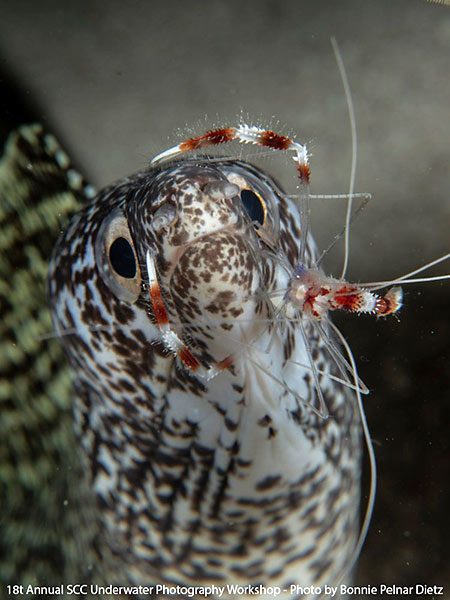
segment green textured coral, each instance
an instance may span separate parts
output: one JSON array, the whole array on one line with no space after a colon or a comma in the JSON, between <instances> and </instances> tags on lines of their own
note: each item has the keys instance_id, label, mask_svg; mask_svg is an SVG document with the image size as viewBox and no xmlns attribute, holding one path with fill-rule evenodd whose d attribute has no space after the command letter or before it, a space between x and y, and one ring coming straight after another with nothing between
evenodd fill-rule
<instances>
[{"instance_id":1,"label":"green textured coral","mask_svg":"<svg viewBox=\"0 0 450 600\"><path fill-rule=\"evenodd\" d=\"M85 550L89 534L83 535L80 506L84 503L70 408L71 390L70 371L58 340L51 336L52 324L46 301L46 278L50 254L60 232L67 222L70 215L79 210L86 196L86 187L80 175L70 168L69 159L52 136L45 133L40 125L23 126L9 137L0 166L0 504L0 580L3 585L0 595L6 597L6 584L26 584L55 585L73 577L76 581L88 567L89 555Z\"/></svg>"}]
</instances>

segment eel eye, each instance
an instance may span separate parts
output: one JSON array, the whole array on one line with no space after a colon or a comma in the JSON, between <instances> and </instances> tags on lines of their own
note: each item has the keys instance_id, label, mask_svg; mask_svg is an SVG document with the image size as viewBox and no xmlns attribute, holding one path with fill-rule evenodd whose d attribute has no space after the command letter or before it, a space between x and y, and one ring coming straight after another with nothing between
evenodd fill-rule
<instances>
[{"instance_id":1,"label":"eel eye","mask_svg":"<svg viewBox=\"0 0 450 600\"><path fill-rule=\"evenodd\" d=\"M136 302L141 292L141 274L137 257L127 220L121 210L114 210L105 220L99 230L95 246L95 255L97 264L101 277L115 295L120 299L130 303Z\"/></svg>"},{"instance_id":2,"label":"eel eye","mask_svg":"<svg viewBox=\"0 0 450 600\"><path fill-rule=\"evenodd\" d=\"M136 276L137 266L137 262L132 244L125 237L117 237L112 243L109 248L109 257L110 263L117 275L123 278L132 279Z\"/></svg>"},{"instance_id":3,"label":"eel eye","mask_svg":"<svg viewBox=\"0 0 450 600\"><path fill-rule=\"evenodd\" d=\"M249 189L243 189L240 194L241 201L248 215L252 222L257 222L260 226L264 225L266 219L267 211L266 205L262 198L258 194L253 191Z\"/></svg>"}]
</instances>

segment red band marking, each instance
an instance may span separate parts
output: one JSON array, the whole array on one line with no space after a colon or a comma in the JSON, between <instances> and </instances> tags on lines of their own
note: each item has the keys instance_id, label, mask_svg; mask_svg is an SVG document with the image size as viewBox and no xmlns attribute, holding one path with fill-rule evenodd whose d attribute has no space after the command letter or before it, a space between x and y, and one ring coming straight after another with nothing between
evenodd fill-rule
<instances>
[{"instance_id":1,"label":"red band marking","mask_svg":"<svg viewBox=\"0 0 450 600\"><path fill-rule=\"evenodd\" d=\"M196 358L189 350L186 346L182 345L177 352L179 359L189 368L194 372L201 366L199 361Z\"/></svg>"},{"instance_id":2,"label":"red band marking","mask_svg":"<svg viewBox=\"0 0 450 600\"><path fill-rule=\"evenodd\" d=\"M377 299L376 304L375 311L377 315L383 315L390 314L391 311L389 305L390 303L384 298L381 297Z\"/></svg>"},{"instance_id":3,"label":"red band marking","mask_svg":"<svg viewBox=\"0 0 450 600\"><path fill-rule=\"evenodd\" d=\"M377 315L383 316L395 313L401 307L397 302L385 297L382 297L377 300L375 311Z\"/></svg>"},{"instance_id":4,"label":"red band marking","mask_svg":"<svg viewBox=\"0 0 450 600\"><path fill-rule=\"evenodd\" d=\"M353 288L350 286L345 286L336 291L334 298L334 302L338 309L346 310L352 312L357 312L361 309L360 295L355 288Z\"/></svg>"},{"instance_id":5,"label":"red band marking","mask_svg":"<svg viewBox=\"0 0 450 600\"><path fill-rule=\"evenodd\" d=\"M260 134L259 139L259 145L269 147L278 150L287 150L291 146L292 142L289 138L286 137L269 130L266 130Z\"/></svg>"},{"instance_id":6,"label":"red band marking","mask_svg":"<svg viewBox=\"0 0 450 600\"><path fill-rule=\"evenodd\" d=\"M389 290L384 297L381 297L377 299L375 311L378 316L384 316L392 314L396 312L401 308L402 304L402 293L400 288L394 287Z\"/></svg>"},{"instance_id":7,"label":"red band marking","mask_svg":"<svg viewBox=\"0 0 450 600\"><path fill-rule=\"evenodd\" d=\"M229 355L229 356L225 358L217 363L217 368L220 370L224 370L228 368L233 364L234 360L232 355Z\"/></svg>"},{"instance_id":8,"label":"red band marking","mask_svg":"<svg viewBox=\"0 0 450 600\"><path fill-rule=\"evenodd\" d=\"M222 144L233 140L235 136L235 132L233 128L225 128L221 129L213 130L195 138L192 138L180 144L180 150L184 152L198 149L206 146Z\"/></svg>"},{"instance_id":9,"label":"red band marking","mask_svg":"<svg viewBox=\"0 0 450 600\"><path fill-rule=\"evenodd\" d=\"M309 184L310 182L310 169L308 165L309 164L299 163L297 167L297 169L299 176L300 181L303 183Z\"/></svg>"},{"instance_id":10,"label":"red band marking","mask_svg":"<svg viewBox=\"0 0 450 600\"><path fill-rule=\"evenodd\" d=\"M162 297L158 283L154 283L150 288L150 292L152 303L154 315L156 322L159 326L165 326L169 324L168 314L165 309Z\"/></svg>"}]
</instances>

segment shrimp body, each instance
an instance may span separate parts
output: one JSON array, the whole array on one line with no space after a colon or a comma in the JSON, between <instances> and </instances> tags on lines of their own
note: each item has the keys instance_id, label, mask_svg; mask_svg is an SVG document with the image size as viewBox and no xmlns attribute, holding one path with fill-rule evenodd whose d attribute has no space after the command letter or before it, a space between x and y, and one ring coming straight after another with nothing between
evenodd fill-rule
<instances>
[{"instance_id":1,"label":"shrimp body","mask_svg":"<svg viewBox=\"0 0 450 600\"><path fill-rule=\"evenodd\" d=\"M307 268L300 264L296 267L294 276L290 282L288 291L286 295L286 299L293 309L299 310L302 314L315 320L320 320L326 315L327 311L340 309L348 312L372 314L378 316L386 316L394 313L400 309L402 304L402 289L398 286L394 286L383 297L357 284L350 283L325 276L321 271L315 268Z\"/></svg>"}]
</instances>

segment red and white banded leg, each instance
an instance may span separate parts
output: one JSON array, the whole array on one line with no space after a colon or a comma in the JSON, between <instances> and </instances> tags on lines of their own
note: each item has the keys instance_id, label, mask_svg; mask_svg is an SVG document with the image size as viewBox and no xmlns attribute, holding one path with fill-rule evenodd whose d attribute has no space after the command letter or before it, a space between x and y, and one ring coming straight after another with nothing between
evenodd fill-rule
<instances>
[{"instance_id":1,"label":"red and white banded leg","mask_svg":"<svg viewBox=\"0 0 450 600\"><path fill-rule=\"evenodd\" d=\"M230 142L234 140L240 143L251 144L271 148L275 150L292 151L296 155L292 158L297 164L297 168L299 179L302 184L309 185L310 177L310 172L308 158L308 152L306 146L294 141L288 137L276 133L270 130L265 130L258 127L241 124L235 127L220 128L209 131L202 135L187 140L159 154L153 158L152 163L153 164L175 157L183 153Z\"/></svg>"},{"instance_id":2,"label":"red and white banded leg","mask_svg":"<svg viewBox=\"0 0 450 600\"><path fill-rule=\"evenodd\" d=\"M156 271L155 262L151 250L148 250L146 256L150 295L154 316L164 344L182 364L200 378L209 381L233 364L233 357L231 355L211 366L205 367L200 362L175 332L171 329L167 311L166 311L159 284Z\"/></svg>"}]
</instances>

